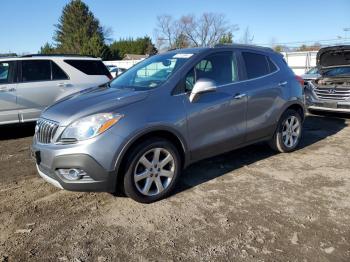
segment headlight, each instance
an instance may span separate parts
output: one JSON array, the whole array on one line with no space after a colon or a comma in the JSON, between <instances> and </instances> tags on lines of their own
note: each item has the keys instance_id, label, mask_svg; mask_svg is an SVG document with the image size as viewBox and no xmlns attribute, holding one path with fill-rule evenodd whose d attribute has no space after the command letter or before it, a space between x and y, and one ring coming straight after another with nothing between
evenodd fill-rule
<instances>
[{"instance_id":1,"label":"headlight","mask_svg":"<svg viewBox=\"0 0 350 262\"><path fill-rule=\"evenodd\" d=\"M74 122L67 127L63 132L60 138L60 141L80 141L89 139L94 137L106 131L120 120L124 116L120 114L106 113L100 113L83 118Z\"/></svg>"}]
</instances>

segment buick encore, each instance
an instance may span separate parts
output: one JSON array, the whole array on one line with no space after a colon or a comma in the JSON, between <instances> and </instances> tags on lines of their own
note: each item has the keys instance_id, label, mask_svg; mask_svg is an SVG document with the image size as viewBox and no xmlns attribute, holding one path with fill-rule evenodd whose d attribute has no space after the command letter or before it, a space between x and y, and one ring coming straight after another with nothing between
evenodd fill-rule
<instances>
[{"instance_id":1,"label":"buick encore","mask_svg":"<svg viewBox=\"0 0 350 262\"><path fill-rule=\"evenodd\" d=\"M60 188L76 191L102 191L113 192L122 188L126 195L139 202L148 203L156 201L169 195L176 185L182 170L193 162L261 141L268 141L272 148L280 152L290 152L296 149L300 141L304 116L303 89L293 72L286 64L281 55L268 48L241 45L175 50L153 56L139 63L109 83L91 90L65 98L45 110L37 123L32 149L39 174L47 181Z\"/></svg>"}]
</instances>

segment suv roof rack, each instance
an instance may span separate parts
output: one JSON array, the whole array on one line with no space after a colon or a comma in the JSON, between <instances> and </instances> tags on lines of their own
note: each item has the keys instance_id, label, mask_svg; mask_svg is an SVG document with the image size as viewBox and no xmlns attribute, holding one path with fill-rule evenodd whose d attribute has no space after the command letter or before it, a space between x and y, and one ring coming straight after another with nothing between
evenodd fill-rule
<instances>
[{"instance_id":1,"label":"suv roof rack","mask_svg":"<svg viewBox=\"0 0 350 262\"><path fill-rule=\"evenodd\" d=\"M62 57L84 57L97 58L94 56L85 55L73 54L30 54L21 56L22 58L31 57L52 57L50 56L55 57L55 56Z\"/></svg>"}]
</instances>

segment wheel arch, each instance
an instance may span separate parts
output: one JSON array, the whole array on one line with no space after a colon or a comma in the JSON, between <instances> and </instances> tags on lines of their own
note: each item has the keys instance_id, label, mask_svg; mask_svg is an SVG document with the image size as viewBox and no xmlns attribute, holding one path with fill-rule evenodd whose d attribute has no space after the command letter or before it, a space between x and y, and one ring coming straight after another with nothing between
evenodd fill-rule
<instances>
[{"instance_id":1,"label":"wheel arch","mask_svg":"<svg viewBox=\"0 0 350 262\"><path fill-rule=\"evenodd\" d=\"M282 116L287 110L291 109L297 111L300 115L303 122L305 119L305 107L303 103L297 100L293 101L290 101L292 102L286 104L281 111L278 117L277 121L279 121Z\"/></svg>"},{"instance_id":2,"label":"wheel arch","mask_svg":"<svg viewBox=\"0 0 350 262\"><path fill-rule=\"evenodd\" d=\"M165 126L160 127L155 127L149 128L140 132L133 136L128 141L121 151L117 158L115 162L115 169L117 173L117 184L120 185L122 176L121 174L125 171L125 160L128 154L140 141L153 137L158 137L163 138L168 140L174 144L178 150L182 161L182 167L186 167L189 162L189 158L187 145L184 139L181 134L175 130Z\"/></svg>"}]
</instances>

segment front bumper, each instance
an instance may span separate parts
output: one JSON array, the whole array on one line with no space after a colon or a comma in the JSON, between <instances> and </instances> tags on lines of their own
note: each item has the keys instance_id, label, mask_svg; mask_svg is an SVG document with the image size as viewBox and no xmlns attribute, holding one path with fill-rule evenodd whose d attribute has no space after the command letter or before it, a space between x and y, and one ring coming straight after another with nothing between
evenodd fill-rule
<instances>
[{"instance_id":1,"label":"front bumper","mask_svg":"<svg viewBox=\"0 0 350 262\"><path fill-rule=\"evenodd\" d=\"M350 113L350 100L334 100L326 99L328 100L318 98L314 91L313 91L311 87L305 87L305 93L304 91L305 100L305 104L307 108L307 109L321 111L335 112Z\"/></svg>"},{"instance_id":2,"label":"front bumper","mask_svg":"<svg viewBox=\"0 0 350 262\"><path fill-rule=\"evenodd\" d=\"M34 137L32 148L32 154L36 160L36 164L39 175L48 182L59 188L74 191L115 192L117 180L116 161L122 148L123 138L113 135L113 139L109 136L103 135L81 143L67 145L51 144L44 144L38 143ZM86 174L78 180L68 180L57 171L60 169L82 169Z\"/></svg>"}]
</instances>

